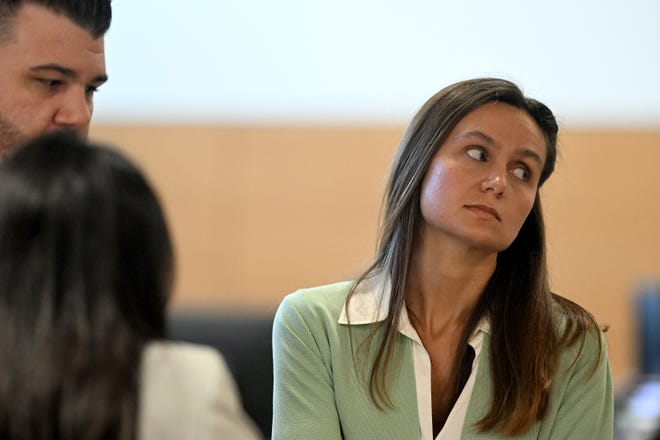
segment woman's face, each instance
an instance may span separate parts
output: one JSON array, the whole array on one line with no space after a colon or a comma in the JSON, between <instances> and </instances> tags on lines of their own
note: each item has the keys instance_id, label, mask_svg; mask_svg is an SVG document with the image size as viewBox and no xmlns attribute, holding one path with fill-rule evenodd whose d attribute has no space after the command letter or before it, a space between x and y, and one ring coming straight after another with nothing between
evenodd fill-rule
<instances>
[{"instance_id":1,"label":"woman's face","mask_svg":"<svg viewBox=\"0 0 660 440\"><path fill-rule=\"evenodd\" d=\"M512 243L533 206L543 165L545 161L547 147L543 133L536 123L525 111L504 103L488 103L477 108L464 117L455 127L435 154L423 179L420 203L425 237L429 234L461 243L469 247L495 252L503 251Z\"/></svg>"}]
</instances>

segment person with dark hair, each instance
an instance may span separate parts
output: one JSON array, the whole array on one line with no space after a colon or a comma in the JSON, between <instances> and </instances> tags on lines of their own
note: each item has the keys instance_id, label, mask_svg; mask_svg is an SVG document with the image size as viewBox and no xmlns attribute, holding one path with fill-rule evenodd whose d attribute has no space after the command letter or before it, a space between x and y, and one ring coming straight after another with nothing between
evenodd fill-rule
<instances>
[{"instance_id":1,"label":"person with dark hair","mask_svg":"<svg viewBox=\"0 0 660 440\"><path fill-rule=\"evenodd\" d=\"M233 380L221 356L213 348L166 341L166 309L173 278L173 252L166 221L155 194L139 169L115 150L85 142L73 133L60 132L42 136L11 152L0 166L0 373L0 438L6 440L47 439L213 439L218 438L257 439L256 430L242 409Z\"/></svg>"},{"instance_id":2,"label":"person with dark hair","mask_svg":"<svg viewBox=\"0 0 660 440\"><path fill-rule=\"evenodd\" d=\"M557 151L557 124L551 111L544 104L524 96L516 85L503 79L481 78L456 83L438 92L423 105L407 128L395 156L386 189L377 255L369 268L353 281L302 290L285 297L277 312L273 331L274 381L273 439L424 439L612 439L613 400L610 369L601 328L589 312L550 290L546 266L545 236L539 188L553 172Z\"/></svg>"},{"instance_id":3,"label":"person with dark hair","mask_svg":"<svg viewBox=\"0 0 660 440\"><path fill-rule=\"evenodd\" d=\"M46 132L61 130L75 131L82 136L87 135L92 114L94 94L107 79L104 51L104 35L111 24L111 0L0 0L0 161L7 152L30 139Z\"/></svg>"}]
</instances>

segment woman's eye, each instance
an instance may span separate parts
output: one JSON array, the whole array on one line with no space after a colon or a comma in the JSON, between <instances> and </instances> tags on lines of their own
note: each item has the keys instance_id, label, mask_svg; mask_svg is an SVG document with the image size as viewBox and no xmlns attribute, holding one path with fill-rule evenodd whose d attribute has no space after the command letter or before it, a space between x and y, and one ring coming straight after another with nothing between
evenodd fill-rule
<instances>
[{"instance_id":1,"label":"woman's eye","mask_svg":"<svg viewBox=\"0 0 660 440\"><path fill-rule=\"evenodd\" d=\"M487 155L485 151L481 148L473 147L471 148L467 149L466 154L473 159L480 161L484 161L487 159Z\"/></svg>"},{"instance_id":2,"label":"woman's eye","mask_svg":"<svg viewBox=\"0 0 660 440\"><path fill-rule=\"evenodd\" d=\"M530 176L530 172L529 171L526 167L522 166L517 166L512 172L517 178L523 181L525 181L529 180Z\"/></svg>"}]
</instances>

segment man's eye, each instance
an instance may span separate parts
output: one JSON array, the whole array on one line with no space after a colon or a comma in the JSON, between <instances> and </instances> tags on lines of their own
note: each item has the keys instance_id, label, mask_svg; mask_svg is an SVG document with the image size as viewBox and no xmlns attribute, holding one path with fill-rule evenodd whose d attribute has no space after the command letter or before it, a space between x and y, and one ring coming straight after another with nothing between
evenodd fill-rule
<instances>
[{"instance_id":1,"label":"man's eye","mask_svg":"<svg viewBox=\"0 0 660 440\"><path fill-rule=\"evenodd\" d=\"M487 155L484 149L479 147L470 147L466 152L467 155L473 159L480 161L484 161L487 159Z\"/></svg>"},{"instance_id":2,"label":"man's eye","mask_svg":"<svg viewBox=\"0 0 660 440\"><path fill-rule=\"evenodd\" d=\"M97 86L88 86L86 89L86 94L88 95L92 95L98 92L99 91L99 87Z\"/></svg>"},{"instance_id":3,"label":"man's eye","mask_svg":"<svg viewBox=\"0 0 660 440\"><path fill-rule=\"evenodd\" d=\"M39 78L38 81L42 83L45 86L49 88L55 88L61 85L62 81L58 79Z\"/></svg>"}]
</instances>

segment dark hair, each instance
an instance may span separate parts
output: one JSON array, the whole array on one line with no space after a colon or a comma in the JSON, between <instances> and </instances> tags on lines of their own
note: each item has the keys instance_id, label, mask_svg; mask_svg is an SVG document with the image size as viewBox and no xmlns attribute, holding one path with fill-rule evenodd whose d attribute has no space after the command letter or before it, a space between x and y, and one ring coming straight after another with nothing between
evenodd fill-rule
<instances>
[{"instance_id":1,"label":"dark hair","mask_svg":"<svg viewBox=\"0 0 660 440\"><path fill-rule=\"evenodd\" d=\"M130 439L135 437L141 353L147 341L164 338L166 330L165 310L169 295L173 270L172 249L164 216L154 193L140 171L119 153L107 148L87 143L71 134L60 133L39 138L12 152L0 168L0 342L0 438L7 439Z\"/></svg>"},{"instance_id":2,"label":"dark hair","mask_svg":"<svg viewBox=\"0 0 660 440\"><path fill-rule=\"evenodd\" d=\"M104 35L110 27L112 15L111 6L111 0L0 0L0 41L4 40L9 33L6 28L11 26L7 23L16 13L21 6L25 4L31 4L44 7L56 13L66 16L79 26L88 31L93 38L98 38Z\"/></svg>"},{"instance_id":3,"label":"dark hair","mask_svg":"<svg viewBox=\"0 0 660 440\"><path fill-rule=\"evenodd\" d=\"M504 433L515 434L523 432L546 412L551 384L557 371L559 353L566 344L571 344L589 328L597 326L591 315L577 305L550 292L546 265L544 228L541 204L538 192L532 210L512 244L498 255L496 269L480 298L464 330L453 370L453 392L454 402L460 393L469 364L468 339L483 316L490 317L492 338L491 352L494 389L491 410L479 426L485 431L496 428ZM367 349L379 334L378 350L369 377L369 388L374 403L380 408L392 405L387 392L387 374L394 354L400 313L405 305L405 289L415 238L421 221L420 196L423 178L435 154L453 129L466 115L480 106L492 102L503 102L525 111L536 121L546 140L547 156L540 178L539 188L553 172L556 159L558 126L550 109L538 101L525 97L520 89L509 81L493 78L481 78L456 83L438 92L425 103L414 117L405 132L394 159L385 194L377 256L371 266L359 277L348 295L348 303L361 282L378 275L389 277L392 291L387 319L374 329L365 343ZM571 323L564 334L558 334L556 311L557 306L567 314Z\"/></svg>"}]
</instances>

